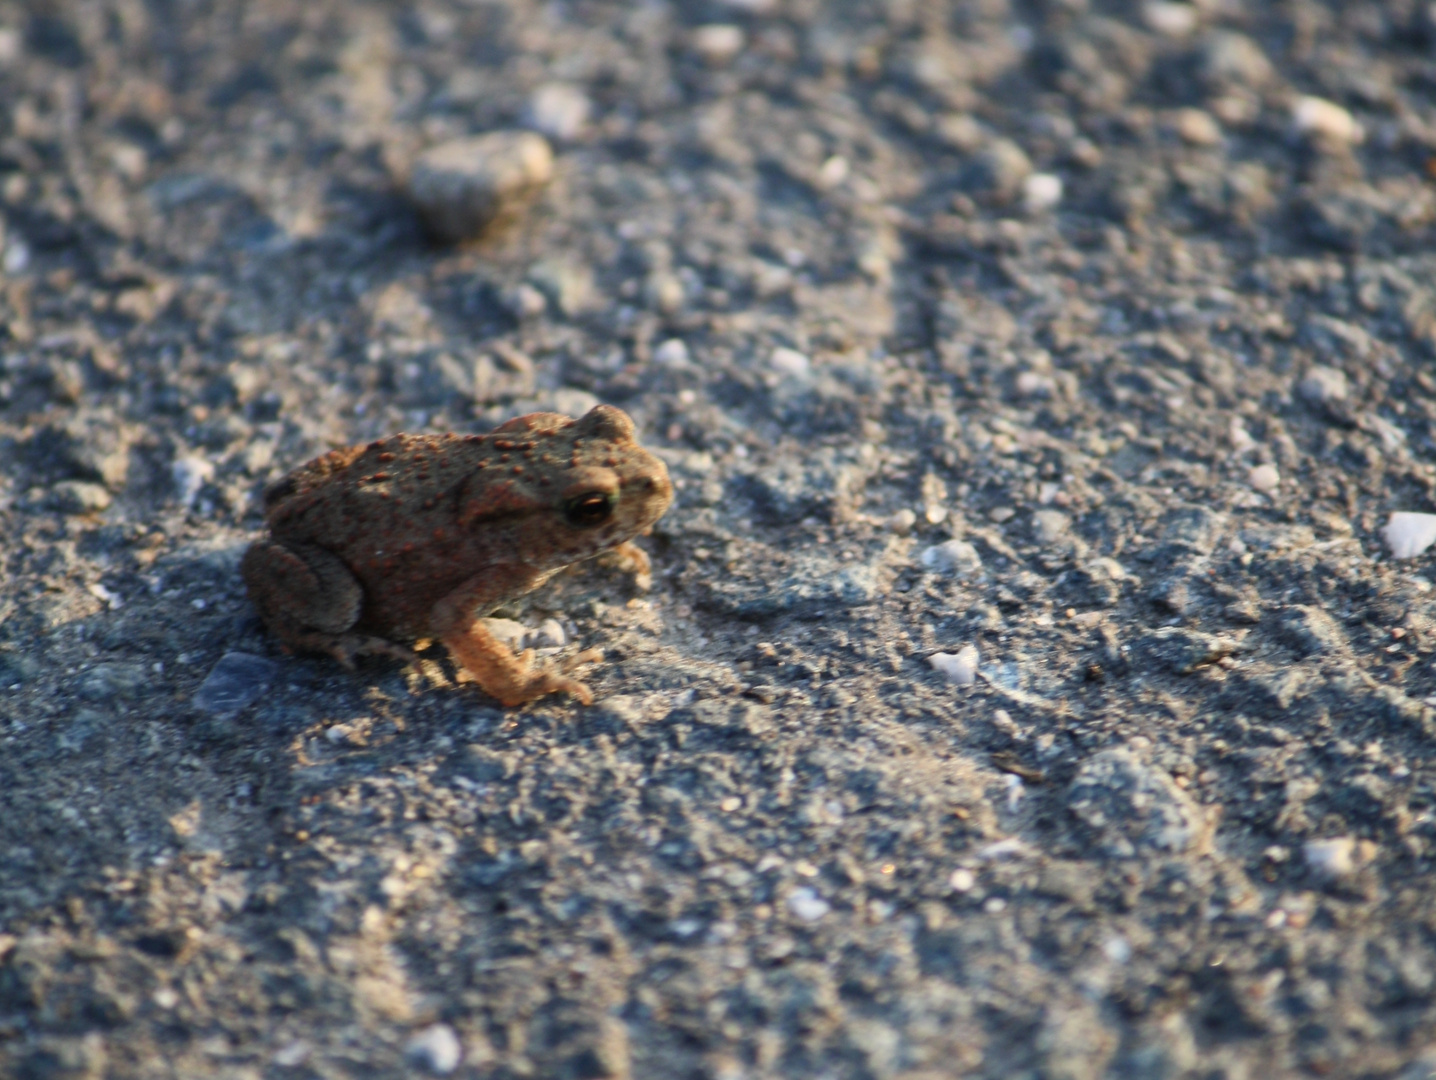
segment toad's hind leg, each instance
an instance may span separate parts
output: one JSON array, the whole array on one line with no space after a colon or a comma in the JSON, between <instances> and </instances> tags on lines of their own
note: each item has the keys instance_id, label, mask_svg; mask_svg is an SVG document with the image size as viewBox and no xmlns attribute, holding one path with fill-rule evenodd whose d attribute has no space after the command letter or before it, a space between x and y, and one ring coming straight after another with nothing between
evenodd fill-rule
<instances>
[{"instance_id":1,"label":"toad's hind leg","mask_svg":"<svg viewBox=\"0 0 1436 1080\"><path fill-rule=\"evenodd\" d=\"M411 663L415 659L412 652L384 639L353 632L363 604L363 588L341 560L328 551L308 545L285 545L266 540L254 543L246 552L240 568L250 595L268 629L290 647L306 651L328 653L350 668L356 656L364 654L388 655Z\"/></svg>"},{"instance_id":2,"label":"toad's hind leg","mask_svg":"<svg viewBox=\"0 0 1436 1080\"><path fill-rule=\"evenodd\" d=\"M486 692L508 706L520 705L550 693L567 692L586 705L592 703L592 692L586 684L551 670L533 668L535 652L530 648L517 656L478 620L468 626L445 633L441 639L461 668ZM590 662L602 655L591 652L580 658L580 662Z\"/></svg>"}]
</instances>

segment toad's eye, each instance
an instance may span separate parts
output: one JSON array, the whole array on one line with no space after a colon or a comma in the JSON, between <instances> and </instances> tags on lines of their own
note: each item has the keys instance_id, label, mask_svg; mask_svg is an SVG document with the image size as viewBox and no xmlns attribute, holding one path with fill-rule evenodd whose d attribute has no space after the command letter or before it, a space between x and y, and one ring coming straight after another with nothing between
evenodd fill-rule
<instances>
[{"instance_id":1,"label":"toad's eye","mask_svg":"<svg viewBox=\"0 0 1436 1080\"><path fill-rule=\"evenodd\" d=\"M565 517L570 524L580 527L590 527L600 524L609 518L612 512L613 500L611 496L602 492L589 492L568 500L564 506Z\"/></svg>"}]
</instances>

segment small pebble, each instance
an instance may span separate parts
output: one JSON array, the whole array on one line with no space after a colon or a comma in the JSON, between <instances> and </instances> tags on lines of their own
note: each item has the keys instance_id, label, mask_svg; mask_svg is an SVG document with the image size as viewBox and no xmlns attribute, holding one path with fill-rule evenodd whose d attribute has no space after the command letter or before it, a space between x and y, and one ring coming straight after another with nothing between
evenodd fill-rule
<instances>
[{"instance_id":1,"label":"small pebble","mask_svg":"<svg viewBox=\"0 0 1436 1080\"><path fill-rule=\"evenodd\" d=\"M917 514L909 508L902 508L892 514L887 521L888 528L897 535L902 536L908 535L917 524Z\"/></svg>"},{"instance_id":2,"label":"small pebble","mask_svg":"<svg viewBox=\"0 0 1436 1080\"><path fill-rule=\"evenodd\" d=\"M490 225L513 214L553 177L554 162L549 143L535 132L494 132L480 136L453 140L434 146L419 156L410 174L409 191L431 233L442 241L455 242L482 234Z\"/></svg>"},{"instance_id":3,"label":"small pebble","mask_svg":"<svg viewBox=\"0 0 1436 1080\"><path fill-rule=\"evenodd\" d=\"M537 628L529 632L526 639L529 646L537 649L548 648L561 648L567 643L567 635L562 625L556 619L550 618L544 620Z\"/></svg>"},{"instance_id":4,"label":"small pebble","mask_svg":"<svg viewBox=\"0 0 1436 1080\"><path fill-rule=\"evenodd\" d=\"M834 155L825 160L823 164L819 169L816 179L818 189L825 191L831 190L842 184L848 177L850 173L850 166L848 160L840 155Z\"/></svg>"},{"instance_id":5,"label":"small pebble","mask_svg":"<svg viewBox=\"0 0 1436 1080\"><path fill-rule=\"evenodd\" d=\"M686 295L682 281L676 275L666 272L655 272L649 276L645 285L645 296L649 305L664 313L671 314L679 310L683 305Z\"/></svg>"},{"instance_id":6,"label":"small pebble","mask_svg":"<svg viewBox=\"0 0 1436 1080\"><path fill-rule=\"evenodd\" d=\"M976 883L976 877L970 869L960 868L953 871L948 880L948 884L955 892L962 893L970 892Z\"/></svg>"},{"instance_id":7,"label":"small pebble","mask_svg":"<svg viewBox=\"0 0 1436 1080\"><path fill-rule=\"evenodd\" d=\"M1032 516L1034 532L1039 542L1045 545L1055 544L1066 536L1070 527L1070 519L1060 511L1047 509L1035 512Z\"/></svg>"},{"instance_id":8,"label":"small pebble","mask_svg":"<svg viewBox=\"0 0 1436 1080\"><path fill-rule=\"evenodd\" d=\"M523 320L536 318L544 313L547 308L548 302L543 292L525 281L516 286L505 294L504 301L510 312L517 318Z\"/></svg>"},{"instance_id":9,"label":"small pebble","mask_svg":"<svg viewBox=\"0 0 1436 1080\"><path fill-rule=\"evenodd\" d=\"M672 338L664 341L654 350L652 357L655 362L665 366L678 368L687 366L690 359L690 354L685 342L677 338Z\"/></svg>"},{"instance_id":10,"label":"small pebble","mask_svg":"<svg viewBox=\"0 0 1436 1080\"><path fill-rule=\"evenodd\" d=\"M805 922L813 922L822 918L831 911L831 905L810 888L801 887L794 890L788 899L789 909L797 918Z\"/></svg>"},{"instance_id":11,"label":"small pebble","mask_svg":"<svg viewBox=\"0 0 1436 1080\"><path fill-rule=\"evenodd\" d=\"M192 456L177 458L171 465L171 473L179 501L183 507L192 507L202 487L213 478L215 470L213 463L206 459Z\"/></svg>"},{"instance_id":12,"label":"small pebble","mask_svg":"<svg viewBox=\"0 0 1436 1080\"><path fill-rule=\"evenodd\" d=\"M529 632L527 627L515 620L499 618L481 618L485 629L506 646L512 650L518 650L522 648L524 639Z\"/></svg>"},{"instance_id":13,"label":"small pebble","mask_svg":"<svg viewBox=\"0 0 1436 1080\"><path fill-rule=\"evenodd\" d=\"M804 378L810 373L811 362L808 356L794 349L784 347L780 347L773 350L770 356L769 362L772 369L783 375L795 378Z\"/></svg>"},{"instance_id":14,"label":"small pebble","mask_svg":"<svg viewBox=\"0 0 1436 1080\"><path fill-rule=\"evenodd\" d=\"M529 98L524 115L527 126L558 142L569 142L578 137L587 125L592 108L591 101L581 89L568 83L552 82L538 86Z\"/></svg>"},{"instance_id":15,"label":"small pebble","mask_svg":"<svg viewBox=\"0 0 1436 1080\"><path fill-rule=\"evenodd\" d=\"M1215 90L1233 87L1258 88L1269 82L1276 71L1261 47L1251 38L1235 31L1219 31L1210 35L1202 51L1201 71L1210 88Z\"/></svg>"},{"instance_id":16,"label":"small pebble","mask_svg":"<svg viewBox=\"0 0 1436 1080\"><path fill-rule=\"evenodd\" d=\"M449 1025L440 1023L430 1026L410 1039L405 1048L405 1056L411 1063L437 1075L447 1075L455 1071L461 1061L462 1047L456 1032Z\"/></svg>"},{"instance_id":17,"label":"small pebble","mask_svg":"<svg viewBox=\"0 0 1436 1080\"><path fill-rule=\"evenodd\" d=\"M1316 365L1309 369L1298 385L1298 392L1302 398L1313 403L1322 404L1343 401L1348 395L1348 382L1344 371L1326 366Z\"/></svg>"},{"instance_id":18,"label":"small pebble","mask_svg":"<svg viewBox=\"0 0 1436 1080\"><path fill-rule=\"evenodd\" d=\"M192 702L197 709L212 716L224 718L233 716L259 699L268 689L278 672L278 665L264 657L232 650L224 655L214 666L194 695Z\"/></svg>"},{"instance_id":19,"label":"small pebble","mask_svg":"<svg viewBox=\"0 0 1436 1080\"><path fill-rule=\"evenodd\" d=\"M919 563L926 569L937 573L946 574L965 575L979 572L982 568L981 558L974 546L966 541L951 539L925 549L919 556Z\"/></svg>"},{"instance_id":20,"label":"small pebble","mask_svg":"<svg viewBox=\"0 0 1436 1080\"><path fill-rule=\"evenodd\" d=\"M1408 512L1394 512L1382 532L1392 557L1398 559L1407 559L1422 555L1436 540L1436 514Z\"/></svg>"},{"instance_id":21,"label":"small pebble","mask_svg":"<svg viewBox=\"0 0 1436 1080\"><path fill-rule=\"evenodd\" d=\"M937 671L950 681L959 686L969 686L975 683L979 665L979 653L974 645L965 645L956 654L936 653L928 658L929 664Z\"/></svg>"},{"instance_id":22,"label":"small pebble","mask_svg":"<svg viewBox=\"0 0 1436 1080\"><path fill-rule=\"evenodd\" d=\"M1310 841L1303 845L1303 855L1306 865L1316 876L1325 880L1338 880L1350 876L1357 868L1356 851L1357 847L1355 839L1350 837L1340 837L1329 839Z\"/></svg>"},{"instance_id":23,"label":"small pebble","mask_svg":"<svg viewBox=\"0 0 1436 1080\"><path fill-rule=\"evenodd\" d=\"M977 158L970 172L970 186L975 192L1006 198L1016 195L1033 172L1031 160L1023 149L1013 141L999 138L993 141Z\"/></svg>"},{"instance_id":24,"label":"small pebble","mask_svg":"<svg viewBox=\"0 0 1436 1080\"><path fill-rule=\"evenodd\" d=\"M62 513L69 515L96 513L106 509L112 504L112 497L109 491L101 485L92 482L68 480L56 483L50 488L46 501L49 506Z\"/></svg>"},{"instance_id":25,"label":"small pebble","mask_svg":"<svg viewBox=\"0 0 1436 1080\"><path fill-rule=\"evenodd\" d=\"M1221 143L1223 134L1220 124L1211 114L1201 109L1193 108L1183 108L1176 113L1173 120L1173 127L1178 136L1190 145L1199 146L1215 146Z\"/></svg>"},{"instance_id":26,"label":"small pebble","mask_svg":"<svg viewBox=\"0 0 1436 1080\"><path fill-rule=\"evenodd\" d=\"M1252 468L1248 475L1248 484L1255 491L1262 493L1269 493L1277 489L1281 479L1279 471L1273 464L1261 464Z\"/></svg>"},{"instance_id":27,"label":"small pebble","mask_svg":"<svg viewBox=\"0 0 1436 1080\"><path fill-rule=\"evenodd\" d=\"M1057 387L1056 382L1051 376L1033 371L1022 371L1015 379L1014 388L1019 396L1027 398L1047 399L1055 396Z\"/></svg>"},{"instance_id":28,"label":"small pebble","mask_svg":"<svg viewBox=\"0 0 1436 1080\"><path fill-rule=\"evenodd\" d=\"M746 37L741 27L731 24L707 24L694 29L689 38L690 46L696 54L711 66L722 66L733 60L746 46Z\"/></svg>"},{"instance_id":29,"label":"small pebble","mask_svg":"<svg viewBox=\"0 0 1436 1080\"><path fill-rule=\"evenodd\" d=\"M1364 140L1364 130L1348 110L1333 102L1319 97L1305 95L1297 98L1292 107L1292 124L1297 135L1319 146L1335 150L1345 149L1360 143Z\"/></svg>"},{"instance_id":30,"label":"small pebble","mask_svg":"<svg viewBox=\"0 0 1436 1080\"><path fill-rule=\"evenodd\" d=\"M1148 28L1164 37L1175 38L1185 38L1195 30L1199 21L1199 13L1195 5L1167 0L1148 0L1142 7L1141 12L1143 21Z\"/></svg>"},{"instance_id":31,"label":"small pebble","mask_svg":"<svg viewBox=\"0 0 1436 1080\"><path fill-rule=\"evenodd\" d=\"M986 136L985 130L977 120L967 113L947 113L938 117L933 126L933 133L940 141L951 148L965 152L971 152L978 148Z\"/></svg>"},{"instance_id":32,"label":"small pebble","mask_svg":"<svg viewBox=\"0 0 1436 1080\"><path fill-rule=\"evenodd\" d=\"M1064 193L1063 180L1053 173L1033 173L1022 182L1022 208L1029 214L1039 214L1054 209L1061 203Z\"/></svg>"}]
</instances>

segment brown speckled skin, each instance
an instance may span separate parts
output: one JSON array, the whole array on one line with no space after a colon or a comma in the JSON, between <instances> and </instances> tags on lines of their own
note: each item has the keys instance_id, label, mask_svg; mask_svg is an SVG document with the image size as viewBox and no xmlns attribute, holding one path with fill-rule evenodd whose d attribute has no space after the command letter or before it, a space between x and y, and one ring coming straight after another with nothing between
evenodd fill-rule
<instances>
[{"instance_id":1,"label":"brown speckled skin","mask_svg":"<svg viewBox=\"0 0 1436 1080\"><path fill-rule=\"evenodd\" d=\"M518 417L487 435L399 435L323 455L287 475L265 493L270 537L251 546L241 568L252 598L268 628L290 647L331 653L348 665L361 652L413 657L397 643L433 638L444 641L464 675L511 706L557 690L591 701L587 686L560 674L532 668L532 651L516 657L475 619L535 588L565 566L617 548L638 569L647 570L647 557L627 541L650 528L671 503L672 489L664 463L637 445L631 419L615 407L599 406L577 421L551 412ZM585 525L573 509L586 495L609 507L605 518Z\"/></svg>"}]
</instances>

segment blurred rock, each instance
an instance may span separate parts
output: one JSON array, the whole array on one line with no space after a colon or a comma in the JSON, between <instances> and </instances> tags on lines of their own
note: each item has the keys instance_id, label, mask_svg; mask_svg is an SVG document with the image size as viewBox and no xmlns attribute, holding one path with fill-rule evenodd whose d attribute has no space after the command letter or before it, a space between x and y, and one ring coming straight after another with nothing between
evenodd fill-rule
<instances>
[{"instance_id":1,"label":"blurred rock","mask_svg":"<svg viewBox=\"0 0 1436 1080\"><path fill-rule=\"evenodd\" d=\"M929 665L952 683L962 686L969 686L975 682L979 664L979 652L973 645L966 645L953 654L937 652L928 658Z\"/></svg>"},{"instance_id":2,"label":"blurred rock","mask_svg":"<svg viewBox=\"0 0 1436 1080\"><path fill-rule=\"evenodd\" d=\"M1405 512L1394 512L1382 532L1392 557L1398 559L1414 558L1425 552L1436 540L1436 514Z\"/></svg>"},{"instance_id":3,"label":"blurred rock","mask_svg":"<svg viewBox=\"0 0 1436 1080\"><path fill-rule=\"evenodd\" d=\"M722 66L732 61L746 46L746 37L741 27L731 24L708 24L694 28L689 37L690 48L706 63L712 66Z\"/></svg>"},{"instance_id":4,"label":"blurred rock","mask_svg":"<svg viewBox=\"0 0 1436 1080\"><path fill-rule=\"evenodd\" d=\"M1033 171L1032 163L1026 152L1013 140L998 138L979 154L967 171L966 186L974 193L1000 199L1009 199L1017 195Z\"/></svg>"},{"instance_id":5,"label":"blurred rock","mask_svg":"<svg viewBox=\"0 0 1436 1080\"><path fill-rule=\"evenodd\" d=\"M69 480L60 482L52 486L46 498L47 505L61 513L75 515L96 513L107 509L113 501L110 492L104 487L98 484L82 481Z\"/></svg>"},{"instance_id":6,"label":"blurred rock","mask_svg":"<svg viewBox=\"0 0 1436 1080\"><path fill-rule=\"evenodd\" d=\"M1234 31L1222 30L1209 34L1200 51L1200 70L1210 89L1217 91L1233 87L1260 89L1272 79L1275 69L1261 48L1252 38Z\"/></svg>"},{"instance_id":7,"label":"blurred rock","mask_svg":"<svg viewBox=\"0 0 1436 1080\"><path fill-rule=\"evenodd\" d=\"M278 674L278 665L262 657L237 651L226 653L214 666L194 695L193 704L200 711L222 719L233 717L265 694Z\"/></svg>"},{"instance_id":8,"label":"blurred rock","mask_svg":"<svg viewBox=\"0 0 1436 1080\"><path fill-rule=\"evenodd\" d=\"M919 562L922 567L935 573L962 576L980 573L982 569L982 560L975 547L966 541L951 539L924 549L919 557Z\"/></svg>"},{"instance_id":9,"label":"blurred rock","mask_svg":"<svg viewBox=\"0 0 1436 1080\"><path fill-rule=\"evenodd\" d=\"M551 82L539 86L531 95L524 111L524 119L527 126L555 141L570 142L582 134L588 122L592 109L592 102L580 88L567 83Z\"/></svg>"},{"instance_id":10,"label":"blurred rock","mask_svg":"<svg viewBox=\"0 0 1436 1080\"><path fill-rule=\"evenodd\" d=\"M1339 369L1314 364L1307 372L1298 385L1298 392L1305 400L1318 404L1326 404L1340 402L1346 399L1348 392L1348 382L1345 373Z\"/></svg>"},{"instance_id":11,"label":"blurred rock","mask_svg":"<svg viewBox=\"0 0 1436 1080\"><path fill-rule=\"evenodd\" d=\"M1364 130L1348 110L1328 100L1308 95L1297 97L1292 106L1292 123L1295 134L1318 147L1333 151L1346 150L1364 141Z\"/></svg>"},{"instance_id":12,"label":"blurred rock","mask_svg":"<svg viewBox=\"0 0 1436 1080\"><path fill-rule=\"evenodd\" d=\"M457 1069L462 1057L462 1046L457 1035L449 1025L440 1023L428 1027L411 1038L405 1047L405 1058L414 1065L436 1075L447 1076Z\"/></svg>"},{"instance_id":13,"label":"blurred rock","mask_svg":"<svg viewBox=\"0 0 1436 1080\"><path fill-rule=\"evenodd\" d=\"M496 132L442 143L422 153L412 166L408 184L409 192L432 235L442 241L452 243L477 236L518 214L553 176L553 154L546 139L534 132Z\"/></svg>"}]
</instances>

